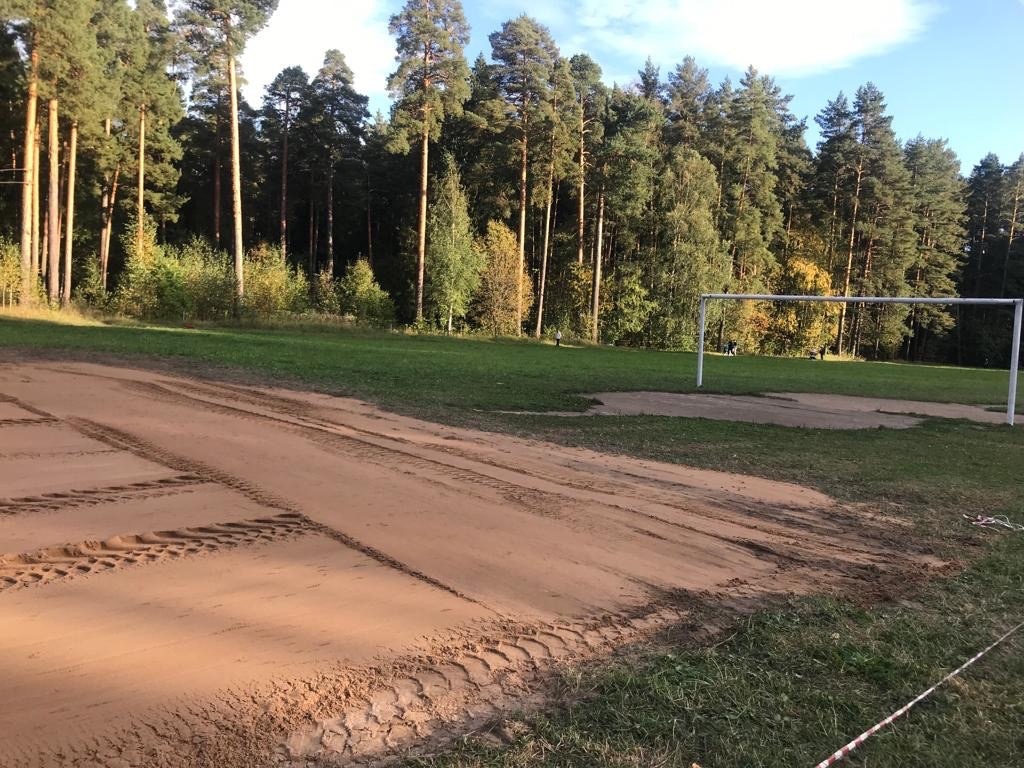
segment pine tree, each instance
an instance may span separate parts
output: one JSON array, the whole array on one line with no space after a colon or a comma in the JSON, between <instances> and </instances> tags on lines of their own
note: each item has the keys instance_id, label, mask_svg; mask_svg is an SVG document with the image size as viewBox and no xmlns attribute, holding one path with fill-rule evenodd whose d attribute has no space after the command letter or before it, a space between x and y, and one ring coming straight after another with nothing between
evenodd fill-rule
<instances>
[{"instance_id":1,"label":"pine tree","mask_svg":"<svg viewBox=\"0 0 1024 768\"><path fill-rule=\"evenodd\" d=\"M290 134L304 102L308 99L309 79L305 72L299 67L288 67L281 71L267 87L263 106L264 132L273 136L276 140L274 144L280 146L279 240L282 259L287 260L288 250L288 231L289 209L288 198Z\"/></svg>"},{"instance_id":2,"label":"pine tree","mask_svg":"<svg viewBox=\"0 0 1024 768\"><path fill-rule=\"evenodd\" d=\"M83 103L79 97L89 82L96 63L96 38L90 27L92 0L14 0L5 11L6 18L12 21L29 58L26 109L24 158L34 157L37 99L47 101L48 129L48 161L49 177L46 222L47 254L47 295L51 304L55 304L60 297L61 193L60 185L59 120L61 99L66 97L75 108ZM32 228L33 206L32 176L38 169L24 173L22 189L21 258L22 277L21 302L30 303L32 299Z\"/></svg>"},{"instance_id":3,"label":"pine tree","mask_svg":"<svg viewBox=\"0 0 1024 768\"><path fill-rule=\"evenodd\" d=\"M185 0L179 9L177 21L184 40L189 45L194 70L204 72L221 67L226 74L230 111L232 186L234 232L234 266L237 298L239 303L244 294L242 215L238 99L237 58L241 53L247 40L265 25L276 8L279 0Z\"/></svg>"},{"instance_id":4,"label":"pine tree","mask_svg":"<svg viewBox=\"0 0 1024 768\"><path fill-rule=\"evenodd\" d=\"M725 236L730 242L734 276L747 285L755 285L767 278L777 264L770 247L781 231L783 218L776 192L780 132L768 82L751 67L746 72L734 97L727 117L732 141L725 149L725 166L722 181L726 194Z\"/></svg>"},{"instance_id":5,"label":"pine tree","mask_svg":"<svg viewBox=\"0 0 1024 768\"><path fill-rule=\"evenodd\" d=\"M719 238L714 221L714 207L717 190L717 182L714 169L708 160L689 147L679 146L674 149L658 185L658 210L664 221L661 241L656 245L658 257L651 283L655 289L651 292L658 300L659 310L652 319L651 338L660 347L692 347L697 335L697 309L700 293L720 291L729 279L729 258Z\"/></svg>"},{"instance_id":6,"label":"pine tree","mask_svg":"<svg viewBox=\"0 0 1024 768\"><path fill-rule=\"evenodd\" d=\"M321 164L326 172L325 184L326 192L325 209L326 213L327 273L333 276L335 255L334 246L334 211L335 169L343 158L354 159L358 152L363 131L363 124L369 115L367 108L368 98L356 92L353 83L353 74L340 50L329 50L320 69L310 85L311 98L308 104L308 113L305 119L313 136Z\"/></svg>"},{"instance_id":7,"label":"pine tree","mask_svg":"<svg viewBox=\"0 0 1024 768\"><path fill-rule=\"evenodd\" d=\"M389 77L388 88L396 99L392 117L398 141L396 146L406 152L414 139L420 142L420 172L416 294L416 319L421 321L423 314L425 263L427 228L427 201L430 139L437 139L446 116L461 113L463 103L469 96L468 71L463 52L469 38L469 29L459 0L408 0L402 10L391 18L389 28L396 37L398 69Z\"/></svg>"},{"instance_id":8,"label":"pine tree","mask_svg":"<svg viewBox=\"0 0 1024 768\"><path fill-rule=\"evenodd\" d=\"M994 271L989 257L994 250L1002 214L1004 182L1004 168L995 154L989 153L975 166L968 180L968 242L969 263L962 282L971 281L970 286L962 285L961 292L967 287L968 295L978 296L993 295L994 283L990 278Z\"/></svg>"},{"instance_id":9,"label":"pine tree","mask_svg":"<svg viewBox=\"0 0 1024 768\"><path fill-rule=\"evenodd\" d=\"M671 143L699 150L699 143L703 135L707 132L706 121L708 101L711 93L707 70L699 67L691 56L687 56L668 77L667 98L667 115L669 123L669 138Z\"/></svg>"},{"instance_id":10,"label":"pine tree","mask_svg":"<svg viewBox=\"0 0 1024 768\"><path fill-rule=\"evenodd\" d=\"M136 117L132 124L138 131L128 131L135 140L137 151L136 183L135 187L137 237L141 237L142 227L146 219L148 202L149 212L158 223L176 219L181 200L176 191L180 174L177 165L182 155L181 146L171 132L183 116L181 95L170 71L176 40L171 27L164 0L137 0L135 10L137 58L126 79L126 99Z\"/></svg>"},{"instance_id":11,"label":"pine tree","mask_svg":"<svg viewBox=\"0 0 1024 768\"><path fill-rule=\"evenodd\" d=\"M1000 292L1000 296L1006 297L1010 271L1011 257L1015 237L1019 236L1024 230L1024 152L1016 161L1006 169L1004 190L1005 194L1002 207L1005 218L1003 226L1007 234Z\"/></svg>"},{"instance_id":12,"label":"pine tree","mask_svg":"<svg viewBox=\"0 0 1024 768\"><path fill-rule=\"evenodd\" d=\"M569 59L575 95L576 139L578 146L577 152L578 166L576 175L577 189L577 265L584 265L586 209L586 182L592 156L603 135L603 124L600 117L603 113L606 96L604 87L601 83L601 69L589 56L578 54Z\"/></svg>"},{"instance_id":13,"label":"pine tree","mask_svg":"<svg viewBox=\"0 0 1024 768\"><path fill-rule=\"evenodd\" d=\"M602 276L605 257L605 233L606 215L628 234L631 223L640 222L649 211L657 171L659 138L664 116L658 102L653 102L640 94L614 88L609 96L604 117L602 142L596 153L597 212L593 270L591 313L591 340L595 343L599 340Z\"/></svg>"},{"instance_id":14,"label":"pine tree","mask_svg":"<svg viewBox=\"0 0 1024 768\"><path fill-rule=\"evenodd\" d=\"M531 137L535 126L544 119L553 69L558 58L558 51L548 29L524 15L503 24L500 31L490 34L495 79L513 125L519 150L519 222L517 238L521 279L525 272L526 223L528 200L528 168ZM521 300L526 291L520 290L517 317L520 327L524 316L525 308Z\"/></svg>"},{"instance_id":15,"label":"pine tree","mask_svg":"<svg viewBox=\"0 0 1024 768\"><path fill-rule=\"evenodd\" d=\"M965 225L965 186L960 174L959 160L944 140L927 140L919 136L907 143L904 152L905 162L910 174L910 191L916 241L916 252L907 277L911 295L920 296L950 296L956 294L954 277L960 268L966 234ZM923 358L928 337L944 333L952 327L954 320L947 307L931 305L913 307L907 341L908 357Z\"/></svg>"},{"instance_id":16,"label":"pine tree","mask_svg":"<svg viewBox=\"0 0 1024 768\"><path fill-rule=\"evenodd\" d=\"M546 179L542 193L545 206L540 270L537 289L536 314L534 336L540 339L544 318L544 303L551 247L556 183L575 174L576 169L573 164L573 157L575 121L575 95L571 69L568 61L560 57L552 72L552 79L548 94L549 101L545 113L542 142L547 145L546 170Z\"/></svg>"}]
</instances>

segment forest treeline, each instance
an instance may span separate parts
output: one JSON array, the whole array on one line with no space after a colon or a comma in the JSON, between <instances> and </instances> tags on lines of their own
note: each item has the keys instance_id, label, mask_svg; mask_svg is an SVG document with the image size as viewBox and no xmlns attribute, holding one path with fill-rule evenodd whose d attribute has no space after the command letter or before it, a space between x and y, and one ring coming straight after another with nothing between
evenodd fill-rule
<instances>
[{"instance_id":1,"label":"forest treeline","mask_svg":"<svg viewBox=\"0 0 1024 768\"><path fill-rule=\"evenodd\" d=\"M1008 163L989 153L966 176L944 139L896 137L883 93L871 82L829 101L814 118L821 138L813 149L806 144L807 128L773 78L749 68L738 81L714 82L690 56L664 72L648 59L633 83L607 86L597 63L585 54L562 56L548 29L524 14L489 35L490 55L466 61L469 28L458 0L411 0L389 21L396 48L391 114L371 116L341 51L327 51L318 72L288 66L274 78L257 106L240 99L238 56L275 11L278 0L181 0L170 13L162 0L0 0L0 141L5 168L0 181L0 301L82 303L143 318L182 319L313 312L353 315L358 321L515 335L553 333L612 344L692 349L696 343L697 297L705 291L902 296L1020 296L1024 291L1024 155ZM825 344L844 354L1001 365L1009 354L1009 317L1004 311L928 306L728 304L711 307L709 344L735 339L743 349L798 354Z\"/></svg>"}]
</instances>

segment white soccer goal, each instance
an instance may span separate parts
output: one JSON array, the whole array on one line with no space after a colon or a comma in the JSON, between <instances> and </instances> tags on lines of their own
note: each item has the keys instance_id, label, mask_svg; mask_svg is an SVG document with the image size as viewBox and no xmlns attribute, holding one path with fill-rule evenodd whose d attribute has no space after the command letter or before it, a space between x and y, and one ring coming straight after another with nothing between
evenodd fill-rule
<instances>
[{"instance_id":1,"label":"white soccer goal","mask_svg":"<svg viewBox=\"0 0 1024 768\"><path fill-rule=\"evenodd\" d=\"M706 315L706 307L709 300L769 301L843 303L973 305L1014 306L1014 315L1006 421L1012 427L1014 423L1022 324L1022 315L1024 311L1024 298L970 298L948 297L859 297L792 295L746 294L716 294L701 294L699 308L699 335L697 369L697 388L703 387L703 373Z\"/></svg>"}]
</instances>

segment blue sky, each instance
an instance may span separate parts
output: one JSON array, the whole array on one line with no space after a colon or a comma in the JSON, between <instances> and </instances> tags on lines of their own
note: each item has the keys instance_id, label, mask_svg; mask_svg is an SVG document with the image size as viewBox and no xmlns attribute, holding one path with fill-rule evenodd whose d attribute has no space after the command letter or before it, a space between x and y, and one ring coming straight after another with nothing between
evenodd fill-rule
<instances>
[{"instance_id":1,"label":"blue sky","mask_svg":"<svg viewBox=\"0 0 1024 768\"><path fill-rule=\"evenodd\" d=\"M488 35L507 19L526 12L549 27L564 56L586 51L603 66L607 82L632 83L648 54L666 75L686 54L692 54L718 84L726 75L736 81L748 63L775 77L785 92L793 95L792 110L809 120L808 142L816 143L813 116L842 89L851 97L858 85L871 80L885 93L898 137L904 140L920 135L947 139L960 158L965 175L988 150L1010 163L1024 150L1024 99L1021 95L1020 49L1024 44L1024 0L776 0L463 0L473 34L466 57L489 53ZM258 105L265 85L284 67L297 64L314 74L327 48L340 48L355 73L357 87L371 97L371 109L389 110L385 81L394 64L394 44L387 31L387 18L402 5L402 0L282 0L270 25L251 41L242 60L248 82L244 95Z\"/></svg>"}]
</instances>

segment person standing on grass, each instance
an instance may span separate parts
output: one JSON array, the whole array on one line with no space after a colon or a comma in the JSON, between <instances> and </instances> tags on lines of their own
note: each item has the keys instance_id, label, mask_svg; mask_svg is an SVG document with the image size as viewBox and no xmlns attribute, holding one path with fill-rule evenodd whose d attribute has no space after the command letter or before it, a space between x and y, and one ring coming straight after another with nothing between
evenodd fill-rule
<instances>
[{"instance_id":1,"label":"person standing on grass","mask_svg":"<svg viewBox=\"0 0 1024 768\"><path fill-rule=\"evenodd\" d=\"M826 351L826 347L827 346L823 345L818 349L820 360L824 360L825 358Z\"/></svg>"},{"instance_id":2,"label":"person standing on grass","mask_svg":"<svg viewBox=\"0 0 1024 768\"><path fill-rule=\"evenodd\" d=\"M560 330L556 330L555 336L554 336L556 344L556 347L560 347L560 344L562 337Z\"/></svg>"}]
</instances>

